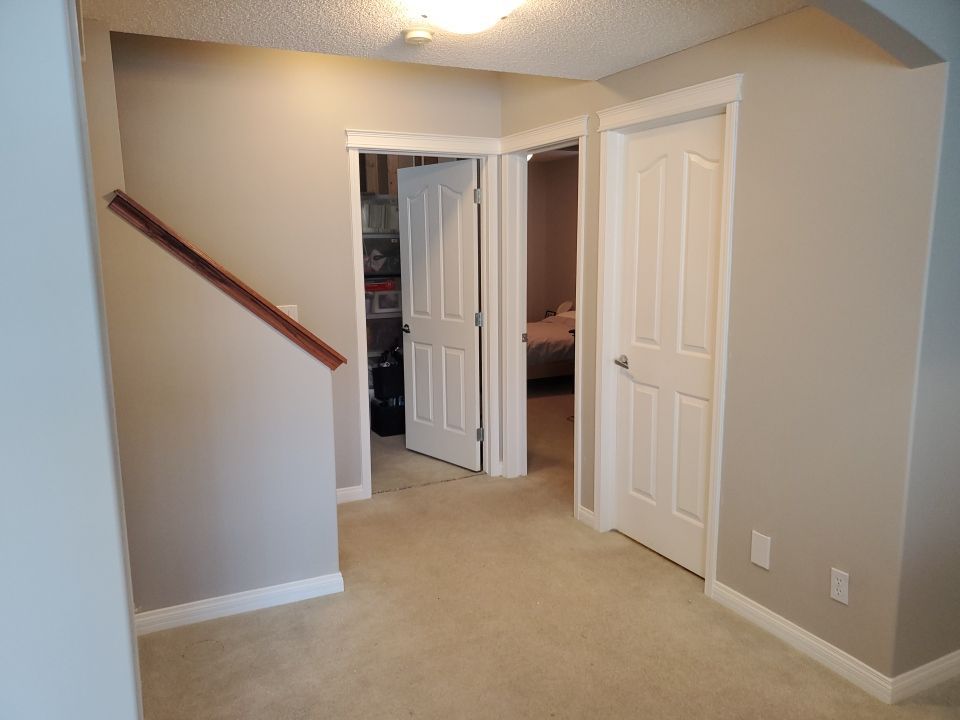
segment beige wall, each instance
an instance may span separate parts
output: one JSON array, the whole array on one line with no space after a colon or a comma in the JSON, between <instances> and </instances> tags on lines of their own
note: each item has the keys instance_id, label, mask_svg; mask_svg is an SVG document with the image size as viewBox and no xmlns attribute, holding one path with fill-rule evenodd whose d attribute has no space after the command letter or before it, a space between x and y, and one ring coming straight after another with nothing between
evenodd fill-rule
<instances>
[{"instance_id":1,"label":"beige wall","mask_svg":"<svg viewBox=\"0 0 960 720\"><path fill-rule=\"evenodd\" d=\"M807 9L593 83L510 76L503 83L503 130L505 134L734 73L745 73L737 177L719 564L719 580L881 670L891 673L908 440L934 179L944 92L944 67L908 71L861 36L817 10ZM595 344L599 139L590 135L585 272L587 282L578 335L591 347ZM766 572L749 563L749 538L752 527L773 537L772 569ZM851 606L841 606L827 597L831 565L851 574ZM584 425L593 425L594 360L588 352ZM584 476L584 505L592 506L592 477ZM583 451L593 457L589 437Z\"/></svg>"},{"instance_id":2,"label":"beige wall","mask_svg":"<svg viewBox=\"0 0 960 720\"><path fill-rule=\"evenodd\" d=\"M114 63L127 190L137 199L277 304L298 304L301 322L348 357L349 364L366 361L356 356L356 306L352 259L347 155L344 148L346 128L399 130L499 137L500 122L498 77L492 74L301 53L226 46L114 34ZM347 367L334 374L337 480L339 488L360 484L359 404L367 399L359 394L355 372Z\"/></svg>"},{"instance_id":3,"label":"beige wall","mask_svg":"<svg viewBox=\"0 0 960 720\"><path fill-rule=\"evenodd\" d=\"M938 210L930 264L922 340L906 514L896 652L896 672L904 672L960 648L960 441L960 282L960 206L956 200L960 195L960 79L954 59L951 72L938 197Z\"/></svg>"},{"instance_id":4,"label":"beige wall","mask_svg":"<svg viewBox=\"0 0 960 720\"><path fill-rule=\"evenodd\" d=\"M554 310L563 300L576 300L576 284L578 160L576 153L570 153L570 157L528 163L527 299L527 321L542 320L546 309Z\"/></svg>"},{"instance_id":5,"label":"beige wall","mask_svg":"<svg viewBox=\"0 0 960 720\"><path fill-rule=\"evenodd\" d=\"M913 8L886 0L870 0L888 12L897 12L895 19L910 31L929 42L939 55L950 60L936 208L924 316L905 528L895 665L896 672L904 672L960 648L960 450L960 284L957 280L960 272L960 74L960 3L942 0L927 4L930 10L939 5L939 13L919 14Z\"/></svg>"},{"instance_id":6,"label":"beige wall","mask_svg":"<svg viewBox=\"0 0 960 720\"><path fill-rule=\"evenodd\" d=\"M107 352L97 265L97 244L72 0L56 2L0 2L0 157L0 297L6 309L0 318L0 488L0 576L3 588L0 717L131 720L141 717Z\"/></svg>"},{"instance_id":7,"label":"beige wall","mask_svg":"<svg viewBox=\"0 0 960 720\"><path fill-rule=\"evenodd\" d=\"M124 233L103 237L103 263L134 598L138 610L149 610L339 572L336 506L331 371L144 237Z\"/></svg>"},{"instance_id":8,"label":"beige wall","mask_svg":"<svg viewBox=\"0 0 960 720\"><path fill-rule=\"evenodd\" d=\"M90 137L100 229L101 250L134 599L138 610L148 610L338 572L331 373L323 366L108 211L104 196L124 184L109 35L100 25L86 23L87 60L84 66Z\"/></svg>"},{"instance_id":9,"label":"beige wall","mask_svg":"<svg viewBox=\"0 0 960 720\"><path fill-rule=\"evenodd\" d=\"M909 71L864 38L816 9L807 9L593 83L491 74L116 35L114 40L117 91L127 188L150 207L278 303L297 303L306 324L356 361L344 127L494 136L518 131L733 73L745 73L737 186L719 580L887 673L905 666L893 662L909 439L925 274L944 96L944 66ZM599 135L589 135L585 288L579 335L589 348L595 345ZM335 376L337 439L338 485L358 483L357 397L351 372ZM766 573L748 562L749 531L754 528L773 536L773 569ZM843 608L826 596L831 565L851 572L851 605ZM585 354L584 428L593 427L595 356ZM592 508L593 435L587 432L582 503ZM936 307L950 307L949 294L941 284ZM922 640L906 664L931 650ZM921 522L933 491L916 504Z\"/></svg>"}]
</instances>

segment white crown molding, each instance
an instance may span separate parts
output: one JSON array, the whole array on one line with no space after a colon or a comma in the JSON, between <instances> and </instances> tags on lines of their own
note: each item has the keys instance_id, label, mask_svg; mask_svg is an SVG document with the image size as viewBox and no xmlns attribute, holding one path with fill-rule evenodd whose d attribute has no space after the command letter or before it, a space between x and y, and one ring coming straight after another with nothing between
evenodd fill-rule
<instances>
[{"instance_id":1,"label":"white crown molding","mask_svg":"<svg viewBox=\"0 0 960 720\"><path fill-rule=\"evenodd\" d=\"M360 151L402 153L419 155L426 152L438 155L459 156L470 156L493 155L524 150L532 150L566 141L572 141L587 134L589 115L582 115L499 138L443 135L419 133L407 133L390 131L346 130L346 148Z\"/></svg>"},{"instance_id":2,"label":"white crown molding","mask_svg":"<svg viewBox=\"0 0 960 720\"><path fill-rule=\"evenodd\" d=\"M896 703L950 679L960 676L960 650L892 678L885 675L860 660L723 584L715 581L712 596L719 603L827 667L874 697L886 703Z\"/></svg>"},{"instance_id":3,"label":"white crown molding","mask_svg":"<svg viewBox=\"0 0 960 720\"><path fill-rule=\"evenodd\" d=\"M529 151L567 141L572 141L588 134L588 115L582 115L553 123L537 128L508 135L500 139L500 153L508 153L523 151Z\"/></svg>"},{"instance_id":4,"label":"white crown molding","mask_svg":"<svg viewBox=\"0 0 960 720\"><path fill-rule=\"evenodd\" d=\"M312 578L217 597L160 609L136 613L134 617L136 634L140 635L227 616L342 592L344 587L342 575L338 572Z\"/></svg>"},{"instance_id":5,"label":"white crown molding","mask_svg":"<svg viewBox=\"0 0 960 720\"><path fill-rule=\"evenodd\" d=\"M598 111L600 132L616 129L696 111L722 107L741 99L742 74L736 74L722 78Z\"/></svg>"},{"instance_id":6,"label":"white crown molding","mask_svg":"<svg viewBox=\"0 0 960 720\"><path fill-rule=\"evenodd\" d=\"M447 156L473 156L496 155L500 153L500 138L459 136L381 131L354 130L346 130L346 148L364 151L419 155L426 153Z\"/></svg>"},{"instance_id":7,"label":"white crown molding","mask_svg":"<svg viewBox=\"0 0 960 720\"><path fill-rule=\"evenodd\" d=\"M339 504L356 501L370 499L371 495L370 489L359 485L342 488L337 488L336 492L337 500L337 504Z\"/></svg>"}]
</instances>

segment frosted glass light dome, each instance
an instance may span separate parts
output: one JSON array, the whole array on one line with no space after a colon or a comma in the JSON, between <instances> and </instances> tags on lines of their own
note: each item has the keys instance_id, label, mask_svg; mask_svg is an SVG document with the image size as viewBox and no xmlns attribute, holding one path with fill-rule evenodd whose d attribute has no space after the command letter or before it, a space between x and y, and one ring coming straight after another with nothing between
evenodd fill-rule
<instances>
[{"instance_id":1,"label":"frosted glass light dome","mask_svg":"<svg viewBox=\"0 0 960 720\"><path fill-rule=\"evenodd\" d=\"M423 17L431 24L445 30L458 34L475 34L488 30L522 4L525 0L421 0L409 3L416 14Z\"/></svg>"}]
</instances>

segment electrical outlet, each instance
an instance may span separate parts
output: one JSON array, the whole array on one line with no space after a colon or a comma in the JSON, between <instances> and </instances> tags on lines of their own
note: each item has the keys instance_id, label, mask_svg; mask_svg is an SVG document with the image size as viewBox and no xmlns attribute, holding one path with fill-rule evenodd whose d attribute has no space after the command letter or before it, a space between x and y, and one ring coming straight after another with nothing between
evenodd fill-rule
<instances>
[{"instance_id":1,"label":"electrical outlet","mask_svg":"<svg viewBox=\"0 0 960 720\"><path fill-rule=\"evenodd\" d=\"M770 560L771 538L755 531L752 531L751 546L751 562L767 570L770 568Z\"/></svg>"},{"instance_id":2,"label":"electrical outlet","mask_svg":"<svg viewBox=\"0 0 960 720\"><path fill-rule=\"evenodd\" d=\"M849 574L835 568L831 568L831 579L830 594L831 598L845 605L849 605Z\"/></svg>"}]
</instances>

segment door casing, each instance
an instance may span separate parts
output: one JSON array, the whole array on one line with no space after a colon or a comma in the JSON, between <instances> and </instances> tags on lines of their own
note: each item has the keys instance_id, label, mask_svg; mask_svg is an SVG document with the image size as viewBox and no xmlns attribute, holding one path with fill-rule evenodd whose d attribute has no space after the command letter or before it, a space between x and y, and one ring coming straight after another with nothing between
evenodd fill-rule
<instances>
[{"instance_id":1,"label":"door casing","mask_svg":"<svg viewBox=\"0 0 960 720\"><path fill-rule=\"evenodd\" d=\"M620 220L624 198L619 179L622 175L623 145L625 133L710 115L725 114L718 286L718 298L714 364L714 384L711 446L713 450L709 471L709 489L706 516L706 549L705 594L712 597L716 573L719 504L723 447L723 418L726 382L728 326L733 226L734 181L742 78L739 74L600 111L601 165L598 300L597 383L595 477L594 510L597 530L608 530L614 527L616 510L615 459L616 394L617 316L618 283L616 261L619 251Z\"/></svg>"},{"instance_id":2,"label":"door casing","mask_svg":"<svg viewBox=\"0 0 960 720\"><path fill-rule=\"evenodd\" d=\"M492 476L502 475L501 447L500 364L499 291L499 164L500 140L495 138L346 130L346 161L348 165L355 296L362 299L364 290L359 154L366 152L382 154L421 155L476 159L480 161L481 222L479 242L480 266L480 305L484 320L481 330L481 414L484 430L482 455L483 469ZM362 302L358 302L356 309L356 329L358 341L358 359L353 370L361 400L359 426L361 450L361 475L359 485L337 489L338 502L368 499L372 496L371 470L370 423L366 358L366 318Z\"/></svg>"},{"instance_id":3,"label":"door casing","mask_svg":"<svg viewBox=\"0 0 960 720\"><path fill-rule=\"evenodd\" d=\"M503 475L509 478L527 474L526 375L526 346L520 337L526 328L527 254L527 154L578 144L578 182L576 308L581 311L584 295L584 249L586 222L587 143L588 115L582 115L503 138L501 142L502 158L502 261L501 270L503 382ZM574 473L573 513L575 517L593 527L593 512L581 505L582 455L582 394L584 346L579 341L575 346Z\"/></svg>"},{"instance_id":4,"label":"door casing","mask_svg":"<svg viewBox=\"0 0 960 720\"><path fill-rule=\"evenodd\" d=\"M356 296L361 298L363 286L359 153L364 152L477 158L481 163L480 297L485 324L481 330L484 441L483 460L485 471L492 476L524 474L526 457L525 414L521 409L527 393L521 386L520 352L502 352L501 338L519 337L523 330L518 279L526 265L516 238L525 238L526 174L519 168L528 153L577 141L580 149L577 305L582 306L585 211L587 179L587 115L499 138L346 130ZM611 392L613 331L608 327L617 294L607 281L613 276L616 225L612 222L618 203L611 172L616 169L617 141L623 131L713 114L725 114L723 194L712 447L716 449L711 462L707 520L706 595L712 595L715 581L726 362L735 166L742 75L738 74L599 111L600 167L596 404L593 511L581 505L582 447L583 428L579 426L584 348L578 347L576 360L575 477L574 513L577 518L600 531L613 528L612 454L607 430L615 423L615 394ZM371 497L369 406L360 403L361 484L337 490L339 502ZM356 317L359 358L366 355L365 315L359 303ZM356 363L355 373L361 398L367 395L366 363Z\"/></svg>"}]
</instances>

